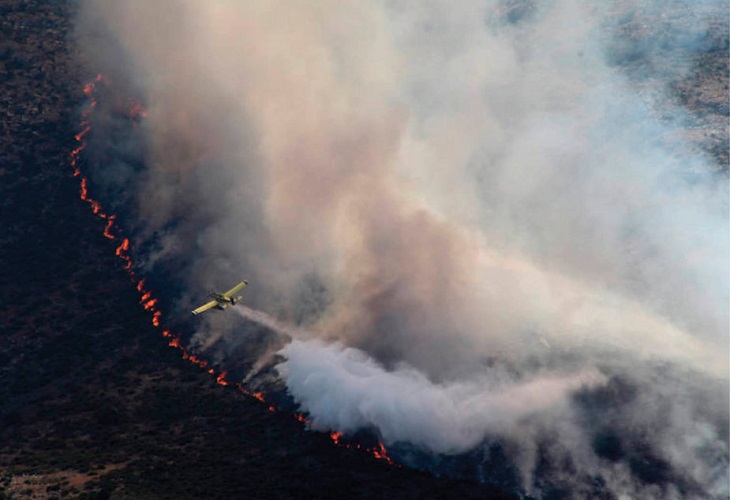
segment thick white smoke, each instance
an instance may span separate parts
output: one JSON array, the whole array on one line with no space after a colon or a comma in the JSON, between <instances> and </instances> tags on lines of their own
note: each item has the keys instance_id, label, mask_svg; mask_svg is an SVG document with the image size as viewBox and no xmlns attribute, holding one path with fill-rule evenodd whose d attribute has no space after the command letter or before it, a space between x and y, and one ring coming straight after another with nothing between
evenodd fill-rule
<instances>
[{"instance_id":1,"label":"thick white smoke","mask_svg":"<svg viewBox=\"0 0 730 500\"><path fill-rule=\"evenodd\" d=\"M578 388L594 386L605 382L605 378L594 370L563 376L553 376L511 384L499 383L494 377L438 384L429 381L422 373L404 365L392 371L386 371L363 352L337 344L327 344L317 341L304 342L295 340L281 351L289 360L280 367L293 395L302 395L302 409L317 417L315 424L327 429L335 429L350 433L372 426L377 428L386 444L405 442L446 454L455 454L469 451L479 444L488 433L510 433L531 416L546 409L567 405L567 396Z\"/></svg>"},{"instance_id":2,"label":"thick white smoke","mask_svg":"<svg viewBox=\"0 0 730 500\"><path fill-rule=\"evenodd\" d=\"M149 115L142 127L148 153L134 201L148 271L173 268L191 291L180 298L182 312L207 288L221 288L246 276L252 283L245 295L250 306L305 326L321 340L295 341L284 348L278 369L294 399L310 414L315 426L343 431L372 428L388 443L406 443L441 455L466 452L490 440L503 440L520 472L524 489L537 493L550 479L580 490L583 478L597 478L613 493L661 497L728 494L727 418L729 293L727 185L711 175L709 159L683 142L673 126L684 118L665 95L667 81L649 76L635 82L606 55L628 44L657 64L670 64L654 54L655 47L618 39L631 16L682 18L681 54L693 55L692 44L704 36L703 23L724 10L719 2L705 2L695 13L684 4L618 1L592 6L576 0L542 2L489 0L404 2L345 0L242 2L178 0L87 1L83 24L113 35L114 43L91 48L102 63L145 93ZM202 349L220 348L242 330L239 315L210 315L193 342ZM660 479L635 465L644 449L657 460ZM679 78L692 67L683 59L657 74ZM563 470L545 471L544 461L571 462L576 480ZM126 172L106 175L114 182L130 182ZM626 444L622 429L640 444Z\"/></svg>"}]
</instances>

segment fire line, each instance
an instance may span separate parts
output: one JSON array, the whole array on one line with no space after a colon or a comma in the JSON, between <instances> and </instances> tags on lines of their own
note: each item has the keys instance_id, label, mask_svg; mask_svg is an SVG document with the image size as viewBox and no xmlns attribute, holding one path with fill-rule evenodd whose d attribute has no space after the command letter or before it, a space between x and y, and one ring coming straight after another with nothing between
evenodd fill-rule
<instances>
[{"instance_id":1,"label":"fire line","mask_svg":"<svg viewBox=\"0 0 730 500\"><path fill-rule=\"evenodd\" d=\"M139 302L143 309L152 313L151 322L155 328L161 328L163 314L158 305L158 299L154 297L152 290L147 288L145 278L139 278L133 268L130 239L122 236L123 232L116 220L116 215L110 215L103 211L102 204L89 195L88 179L82 173L80 164L81 154L87 147L87 138L92 133L91 112L97 105L96 89L101 84L110 85L110 80L99 73L93 80L86 83L83 88L83 93L90 100L81 114L81 131L74 135L77 145L69 154L70 164L73 169L73 176L79 178L79 198L88 203L93 213L106 222L102 235L107 239L120 241L114 252L124 263L124 267L141 296ZM169 340L167 345L180 351L182 358L203 369L215 378L216 383L224 387L231 385L227 379L228 371L218 371L209 365L208 361L188 352L187 348L183 346L181 337L167 329L161 329L162 336ZM344 443L340 432L332 432L328 434L334 444L363 451L378 459L393 465L397 465L387 454L385 446L380 442L373 448L366 448L357 443ZM126 114L135 126L139 120L149 116L142 104L129 98ZM267 405L268 411L275 412L279 410L272 404L268 404L262 392L251 392L240 383L233 384L237 391ZM295 413L294 418L309 428L313 427L312 422L303 414Z\"/></svg>"}]
</instances>

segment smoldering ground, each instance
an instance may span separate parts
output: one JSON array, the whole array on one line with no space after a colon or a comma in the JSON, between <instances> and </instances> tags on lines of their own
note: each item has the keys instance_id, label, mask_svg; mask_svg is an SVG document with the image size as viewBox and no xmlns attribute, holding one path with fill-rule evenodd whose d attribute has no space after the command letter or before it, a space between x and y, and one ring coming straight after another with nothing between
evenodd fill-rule
<instances>
[{"instance_id":1,"label":"smoldering ground","mask_svg":"<svg viewBox=\"0 0 730 500\"><path fill-rule=\"evenodd\" d=\"M95 174L113 198L123 185L142 271L176 283L178 313L185 314L206 289L224 287L248 276L247 305L310 333L285 346L267 342L259 352L283 356L277 368L294 400L309 413L315 427L349 431L371 428L392 448L451 457L500 444L521 488L537 496L604 492L648 498L728 495L728 212L726 176L713 172L712 159L680 138L687 114L672 101L669 84L689 71L723 5L610 1L595 7L578 1L361 2L99 1L87 1L82 10L80 28L98 36L87 52L99 67L142 94L149 113L128 144L143 144L142 168L132 168L120 153ZM235 353L251 344L250 323L235 314L205 315L191 344L222 363L235 363ZM659 45L641 35L641 19L670 23ZM631 54L632 72L621 63L625 54ZM490 467L473 465L489 481Z\"/></svg>"}]
</instances>

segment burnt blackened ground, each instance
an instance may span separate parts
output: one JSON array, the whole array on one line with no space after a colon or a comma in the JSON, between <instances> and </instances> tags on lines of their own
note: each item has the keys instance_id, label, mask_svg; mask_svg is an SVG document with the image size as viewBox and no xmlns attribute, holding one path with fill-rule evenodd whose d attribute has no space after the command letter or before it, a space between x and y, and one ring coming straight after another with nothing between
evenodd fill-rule
<instances>
[{"instance_id":1,"label":"burnt blackened ground","mask_svg":"<svg viewBox=\"0 0 730 500\"><path fill-rule=\"evenodd\" d=\"M67 42L73 13L68 2L0 0L0 260L0 498L345 498L378 496L388 498L498 498L501 492L474 483L439 479L431 475L387 465L360 452L334 446L326 435L309 432L290 415L269 412L263 403L215 383L205 371L182 360L150 324L151 314L138 307L139 296L121 262L114 254L116 243L103 237L104 221L92 214L87 203L79 199L79 179L73 177L69 161L84 97L80 88L85 77L75 65Z\"/></svg>"}]
</instances>

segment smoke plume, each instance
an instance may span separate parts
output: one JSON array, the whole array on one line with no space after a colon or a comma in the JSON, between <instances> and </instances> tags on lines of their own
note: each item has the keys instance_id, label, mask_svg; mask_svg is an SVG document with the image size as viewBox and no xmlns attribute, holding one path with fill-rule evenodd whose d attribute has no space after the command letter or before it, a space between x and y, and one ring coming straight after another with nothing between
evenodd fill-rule
<instances>
[{"instance_id":1,"label":"smoke plume","mask_svg":"<svg viewBox=\"0 0 730 500\"><path fill-rule=\"evenodd\" d=\"M573 0L543 2L491 0L401 2L348 0L285 1L87 0L81 12L80 39L97 41L84 52L119 85L135 90L147 104L147 118L97 172L97 183L128 212L144 271L174 284L177 313L185 315L207 289L223 289L247 277L245 314L204 314L191 345L224 362L250 341L251 319L296 339L279 350L277 369L289 392L318 428L349 432L370 429L408 463L426 454L447 457L500 447L519 478L518 488L535 495L591 495L598 491L652 498L728 495L728 401L729 247L727 182L706 154L682 140L679 131L689 118L672 100L668 84L690 72L711 20L724 12L720 2L613 1L594 6ZM666 20L673 29L653 38L632 23L641 18ZM646 64L632 73L623 62L638 59ZM484 458L480 475L492 479Z\"/></svg>"}]
</instances>

